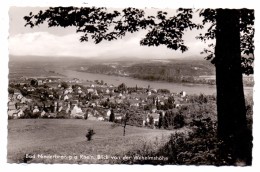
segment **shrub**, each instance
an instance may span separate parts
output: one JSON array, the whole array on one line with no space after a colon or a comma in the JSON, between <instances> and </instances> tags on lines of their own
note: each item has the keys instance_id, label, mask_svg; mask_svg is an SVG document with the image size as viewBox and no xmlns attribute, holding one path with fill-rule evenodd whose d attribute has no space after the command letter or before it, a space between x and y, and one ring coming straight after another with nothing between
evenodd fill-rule
<instances>
[{"instance_id":1,"label":"shrub","mask_svg":"<svg viewBox=\"0 0 260 172\"><path fill-rule=\"evenodd\" d=\"M184 116L180 114L177 114L174 118L173 120L174 126L175 129L182 128L185 124Z\"/></svg>"},{"instance_id":2,"label":"shrub","mask_svg":"<svg viewBox=\"0 0 260 172\"><path fill-rule=\"evenodd\" d=\"M229 153L225 150L225 146L222 141L217 138L216 131L216 125L209 117L204 119L198 119L194 121L193 126L193 132L184 133L176 132L170 136L168 141L162 145L159 145L156 149L152 148L147 149L147 145L145 143L142 149L135 148L135 149L128 152L127 154L133 156L131 157L138 156L167 157L167 160L158 162L159 161L145 160L134 160L130 162L124 162L122 163L147 164L164 164L187 165L233 165L234 160L230 159Z\"/></svg>"},{"instance_id":3,"label":"shrub","mask_svg":"<svg viewBox=\"0 0 260 172\"><path fill-rule=\"evenodd\" d=\"M30 118L39 118L41 115L41 113L39 112L35 113L31 113L30 115Z\"/></svg>"},{"instance_id":4,"label":"shrub","mask_svg":"<svg viewBox=\"0 0 260 172\"><path fill-rule=\"evenodd\" d=\"M90 141L91 141L94 134L96 134L93 129L89 128L87 133L86 136L87 140Z\"/></svg>"},{"instance_id":5,"label":"shrub","mask_svg":"<svg viewBox=\"0 0 260 172\"><path fill-rule=\"evenodd\" d=\"M56 118L61 119L68 119L70 116L68 113L67 114L65 110L61 110L61 111L57 113Z\"/></svg>"},{"instance_id":6,"label":"shrub","mask_svg":"<svg viewBox=\"0 0 260 172\"><path fill-rule=\"evenodd\" d=\"M62 86L65 90L66 89L70 86L65 82L62 82L61 84L61 88Z\"/></svg>"}]
</instances>

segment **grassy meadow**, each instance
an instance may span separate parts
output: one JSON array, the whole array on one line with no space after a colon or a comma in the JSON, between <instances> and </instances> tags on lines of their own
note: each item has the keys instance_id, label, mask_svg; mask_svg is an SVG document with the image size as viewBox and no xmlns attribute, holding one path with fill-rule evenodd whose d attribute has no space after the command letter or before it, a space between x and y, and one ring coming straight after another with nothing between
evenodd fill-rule
<instances>
[{"instance_id":1,"label":"grassy meadow","mask_svg":"<svg viewBox=\"0 0 260 172\"><path fill-rule=\"evenodd\" d=\"M16 120L9 120L8 129L8 155L7 159L8 163L22 163L27 161L27 163L80 163L111 163L111 156L116 155L123 155L133 149L141 146L145 143L157 141L158 145L153 146L158 146L164 143L168 140L170 134L177 131L163 130L159 130L144 128L129 126L126 127L126 135L123 137L123 126L112 124L108 122L94 121L75 119L18 119ZM88 128L92 128L96 134L93 136L93 140L87 141L85 136L87 132ZM178 130L181 132L185 131L185 128ZM48 157L48 155L55 156L56 157Z\"/></svg>"}]
</instances>

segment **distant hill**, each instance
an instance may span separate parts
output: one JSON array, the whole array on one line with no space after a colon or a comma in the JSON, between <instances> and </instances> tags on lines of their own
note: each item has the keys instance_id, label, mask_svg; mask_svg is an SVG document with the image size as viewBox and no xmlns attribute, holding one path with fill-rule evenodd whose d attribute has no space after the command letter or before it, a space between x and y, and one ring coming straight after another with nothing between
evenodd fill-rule
<instances>
[{"instance_id":1,"label":"distant hill","mask_svg":"<svg viewBox=\"0 0 260 172\"><path fill-rule=\"evenodd\" d=\"M10 55L10 61L9 65L13 63L27 65L33 64L33 66L37 65L38 66L64 67L68 69L86 72L113 75L128 76L140 79L147 80L163 81L176 82L180 82L184 81L183 78L185 78L189 80L193 80L193 77L197 77L203 75L214 75L215 71L214 67L210 62L203 59L197 60L199 58L191 58L191 57L180 59L146 59L125 57L112 59L92 58L87 59L76 57L62 57L30 56L16 56Z\"/></svg>"},{"instance_id":2,"label":"distant hill","mask_svg":"<svg viewBox=\"0 0 260 172\"><path fill-rule=\"evenodd\" d=\"M116 61L108 63L108 62L92 64L84 63L86 64L81 64L81 67L75 65L71 66L71 69L85 72L112 75L129 76L135 78L146 80L158 81L179 82L185 81L190 82L194 82L194 77L198 77L204 75L208 76L209 75L215 75L215 69L213 65L209 61L203 60L177 60L167 59L159 60L161 59L141 60L140 59L137 61L134 60L130 61Z\"/></svg>"}]
</instances>

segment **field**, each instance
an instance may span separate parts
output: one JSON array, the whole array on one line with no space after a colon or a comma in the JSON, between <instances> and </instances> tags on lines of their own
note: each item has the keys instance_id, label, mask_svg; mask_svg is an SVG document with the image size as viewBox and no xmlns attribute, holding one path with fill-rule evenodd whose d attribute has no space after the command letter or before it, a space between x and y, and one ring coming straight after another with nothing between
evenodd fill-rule
<instances>
[{"instance_id":1,"label":"field","mask_svg":"<svg viewBox=\"0 0 260 172\"><path fill-rule=\"evenodd\" d=\"M28 163L100 163L111 163L111 156L116 155L123 155L132 149L154 140L167 141L168 136L175 131L161 130L135 127L131 126L126 126L126 135L123 136L123 126L115 126L108 122L94 121L75 119L18 119L16 120L9 120L8 129L8 163L22 163L28 160ZM92 128L96 133L91 141L87 141L85 136L87 132L88 128Z\"/></svg>"}]
</instances>

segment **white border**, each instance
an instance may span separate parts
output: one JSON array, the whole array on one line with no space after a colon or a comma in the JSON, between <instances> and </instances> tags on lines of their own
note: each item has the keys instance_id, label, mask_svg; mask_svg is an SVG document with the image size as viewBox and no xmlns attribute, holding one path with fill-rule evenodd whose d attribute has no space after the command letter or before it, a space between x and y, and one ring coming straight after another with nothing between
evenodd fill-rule
<instances>
[{"instance_id":1,"label":"white border","mask_svg":"<svg viewBox=\"0 0 260 172\"><path fill-rule=\"evenodd\" d=\"M71 1L59 0L54 1L52 0L43 0L39 1L27 0L9 0L1 3L0 16L1 27L0 32L1 47L0 54L1 61L0 64L0 81L1 85L0 94L0 137L0 170L7 171L20 171L18 172L27 171L25 172L32 171L58 170L69 171L75 170L84 171L94 170L101 171L139 171L143 170L156 171L161 170L168 171L177 171L181 170L188 171L193 170L191 171L211 170L209 171L225 170L240 171L245 170L254 171L259 165L257 163L259 159L259 155L255 152L260 152L259 147L259 137L257 137L259 129L257 125L259 121L258 113L259 111L259 102L257 98L259 94L256 88L259 87L258 79L259 71L257 55L259 54L259 42L260 34L258 33L259 29L259 14L260 14L257 1L255 0L214 0L142 0L84 0L86 1L78 0ZM255 55L256 58L255 63L255 76L254 99L254 137L253 160L253 166L244 168L238 167L199 167L191 166L187 167L179 166L152 166L148 165L142 166L136 165L132 166L120 165L57 165L59 164L51 165L28 164L23 165L11 164L6 163L7 128L7 103L8 65L8 29L9 25L8 10L10 6L71 6L69 5L78 6L95 6L118 7L145 7L168 8L176 8L180 7L189 8L254 8L256 13L256 18L255 22L256 26L255 41L256 48Z\"/></svg>"}]
</instances>

